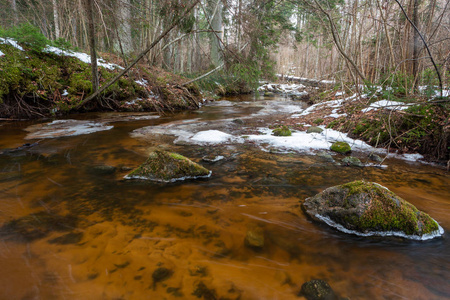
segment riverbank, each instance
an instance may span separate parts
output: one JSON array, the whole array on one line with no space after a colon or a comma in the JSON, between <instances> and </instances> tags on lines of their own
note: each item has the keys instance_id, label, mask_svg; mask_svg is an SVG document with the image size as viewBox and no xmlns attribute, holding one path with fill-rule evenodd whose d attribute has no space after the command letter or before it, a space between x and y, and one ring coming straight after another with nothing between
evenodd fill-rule
<instances>
[{"instance_id":1,"label":"riverbank","mask_svg":"<svg viewBox=\"0 0 450 300\"><path fill-rule=\"evenodd\" d=\"M335 89L321 89L308 87L301 84L266 84L260 87L260 92L266 95L281 94L292 99L306 101L314 104L302 111L293 115L289 118L276 122L273 126L287 125L291 128L301 128L307 126L321 126L342 132L355 139L362 140L375 147L385 148L388 153L403 154L419 153L423 156L424 160L448 167L449 162L450 134L450 126L448 113L450 106L448 99L449 91L444 91L444 97L439 102L423 95L418 95L413 98L409 98L390 100L383 96L383 89L370 93L351 93Z\"/></svg>"},{"instance_id":2,"label":"riverbank","mask_svg":"<svg viewBox=\"0 0 450 300\"><path fill-rule=\"evenodd\" d=\"M97 111L169 111L197 109L203 101L203 97L195 84L183 86L187 79L155 67L149 66L143 63L134 68L112 85L96 100L80 108L76 106L92 92L90 61L89 55L80 52L48 46L40 51L34 50L18 43L11 39L1 38L0 46L0 118L7 119L28 119L48 117L56 117L76 112ZM98 60L98 66L100 86L106 83L118 74L123 67L119 65L120 59L108 54L108 60L117 63L106 63L103 59Z\"/></svg>"}]
</instances>

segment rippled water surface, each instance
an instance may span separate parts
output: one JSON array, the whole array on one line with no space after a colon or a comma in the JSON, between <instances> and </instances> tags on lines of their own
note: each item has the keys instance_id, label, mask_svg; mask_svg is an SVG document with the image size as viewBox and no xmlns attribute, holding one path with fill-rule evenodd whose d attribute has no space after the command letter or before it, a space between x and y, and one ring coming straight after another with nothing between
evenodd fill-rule
<instances>
[{"instance_id":1,"label":"rippled water surface","mask_svg":"<svg viewBox=\"0 0 450 300\"><path fill-rule=\"evenodd\" d=\"M26 140L28 123L9 123L0 125L0 148L15 148L27 143L39 142L37 146L0 154L0 299L296 299L301 286L306 281L317 278L326 280L340 296L355 299L448 299L450 295L450 202L449 175L444 170L432 166L391 159L386 160L387 169L342 167L309 153L262 151L260 146L246 142L221 145L174 143L175 137L162 130L176 124L188 124L182 130L216 130L243 135L248 124L264 126L302 108L302 104L280 99L258 101L247 98L222 100L207 106L198 111L145 119L140 116L131 120L124 114L87 115L77 119L107 120L112 129L79 136ZM436 219L446 231L444 237L424 242L395 239L363 238L344 234L310 221L301 210L300 202L330 186L358 179L379 182ZM123 176L145 160L150 148L156 146L180 153L212 170L213 174L209 179L165 184L122 180ZM264 247L258 251L248 247L243 243L248 231L264 232ZM132 132L149 126L159 129L143 138L135 136ZM213 163L202 161L202 157L225 156L224 160Z\"/></svg>"}]
</instances>

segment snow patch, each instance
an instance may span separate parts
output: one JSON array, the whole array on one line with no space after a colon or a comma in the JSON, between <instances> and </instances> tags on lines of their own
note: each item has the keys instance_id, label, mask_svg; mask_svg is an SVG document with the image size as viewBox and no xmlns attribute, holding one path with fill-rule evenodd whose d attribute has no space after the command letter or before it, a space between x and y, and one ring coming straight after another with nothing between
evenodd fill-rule
<instances>
[{"instance_id":1,"label":"snow patch","mask_svg":"<svg viewBox=\"0 0 450 300\"><path fill-rule=\"evenodd\" d=\"M142 86L146 86L148 85L148 81L144 79L139 80L135 81L136 83Z\"/></svg>"},{"instance_id":2,"label":"snow patch","mask_svg":"<svg viewBox=\"0 0 450 300\"><path fill-rule=\"evenodd\" d=\"M192 141L204 144L215 144L224 143L235 139L237 138L232 135L228 134L221 131L215 130L209 130L205 131L201 131L197 133L190 138Z\"/></svg>"},{"instance_id":3,"label":"snow patch","mask_svg":"<svg viewBox=\"0 0 450 300\"><path fill-rule=\"evenodd\" d=\"M363 109L362 112L364 113L368 112L372 110L376 110L382 108L392 110L404 110L408 108L411 104L406 104L401 102L386 100L383 100L372 103L368 108Z\"/></svg>"},{"instance_id":4,"label":"snow patch","mask_svg":"<svg viewBox=\"0 0 450 300\"><path fill-rule=\"evenodd\" d=\"M5 55L1 50L0 53L0 57L5 56Z\"/></svg>"},{"instance_id":5,"label":"snow patch","mask_svg":"<svg viewBox=\"0 0 450 300\"><path fill-rule=\"evenodd\" d=\"M59 48L51 46L47 46L44 50L44 51L49 53L53 53L60 56L65 56L74 57L85 63L90 64L91 62L91 56L85 53L78 52L74 52L69 50L63 50ZM98 66L101 66L107 69L112 70L117 69L115 68L122 69L124 68L120 66L115 64L110 63L106 63L103 59L99 58L97 61Z\"/></svg>"},{"instance_id":6,"label":"snow patch","mask_svg":"<svg viewBox=\"0 0 450 300\"><path fill-rule=\"evenodd\" d=\"M3 44L8 44L22 51L24 51L24 50L15 40L8 38L0 38L0 43Z\"/></svg>"},{"instance_id":7,"label":"snow patch","mask_svg":"<svg viewBox=\"0 0 450 300\"><path fill-rule=\"evenodd\" d=\"M272 135L272 130L268 128L260 128L261 135L249 135L247 140L253 141L259 144L267 144L274 147L286 150L303 151L310 152L318 150L328 150L334 141L343 141L349 143L353 150L375 150L373 147L362 141L349 138L346 134L330 129L325 129L321 126L325 130L321 133L306 133L305 131L297 132L293 132L291 136L283 137Z\"/></svg>"}]
</instances>

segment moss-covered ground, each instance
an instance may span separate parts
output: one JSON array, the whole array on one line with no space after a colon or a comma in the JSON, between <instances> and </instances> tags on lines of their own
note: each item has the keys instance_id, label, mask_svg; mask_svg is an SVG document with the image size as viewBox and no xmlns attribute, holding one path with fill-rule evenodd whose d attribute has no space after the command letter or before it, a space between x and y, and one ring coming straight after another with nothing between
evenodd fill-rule
<instances>
[{"instance_id":1,"label":"moss-covered ground","mask_svg":"<svg viewBox=\"0 0 450 300\"><path fill-rule=\"evenodd\" d=\"M83 62L76 58L57 55L40 50L27 49L27 44L23 44L24 52L8 44L0 44L0 50L4 55L0 57L0 118L33 118L63 115L74 111L75 107L92 92L91 73L90 65ZM113 110L122 111L157 111L191 109L197 108L201 97L198 87L194 83L186 87L180 86L187 79L141 64L129 72L112 85L96 100L83 107L83 111ZM100 87L118 74L120 69L110 70L103 67L98 67ZM143 79L147 82L143 85L136 82Z\"/></svg>"}]
</instances>

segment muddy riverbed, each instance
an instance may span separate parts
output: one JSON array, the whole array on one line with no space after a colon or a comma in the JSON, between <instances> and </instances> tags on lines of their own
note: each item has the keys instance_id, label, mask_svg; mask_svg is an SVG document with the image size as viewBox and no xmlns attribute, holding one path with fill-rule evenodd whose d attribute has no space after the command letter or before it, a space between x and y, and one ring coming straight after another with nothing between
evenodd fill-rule
<instances>
[{"instance_id":1,"label":"muddy riverbed","mask_svg":"<svg viewBox=\"0 0 450 300\"><path fill-rule=\"evenodd\" d=\"M199 110L163 116L151 114L93 114L76 116L76 121L5 123L0 126L0 204L0 299L297 299L302 283L312 279L322 279L328 282L338 295L355 299L449 299L450 292L450 246L448 232L450 228L450 177L444 170L430 165L387 157L382 167L347 167L340 164L342 157L332 153L334 163L315 154L325 149L324 142L342 138L331 131L321 135L304 135L300 131L287 141L269 139L268 126L305 109L306 104L281 98L255 99L248 97L221 100L204 106ZM300 209L300 202L328 187L359 179L379 182L436 219L446 232L443 237L423 242L400 239L363 238L338 232L331 228L311 222ZM213 171L209 179L164 184L122 179L126 174L143 162L152 147L178 152ZM263 245L260 249L248 247L244 241L249 231L262 233ZM363 143L354 142L355 154L364 161L372 150ZM294 146L303 138L310 146ZM74 127L84 132L80 135L71 134Z\"/></svg>"}]
</instances>

